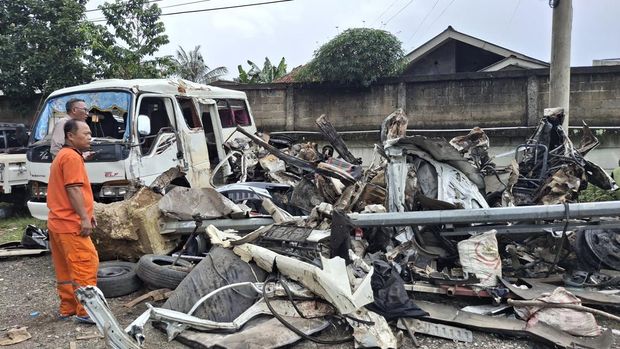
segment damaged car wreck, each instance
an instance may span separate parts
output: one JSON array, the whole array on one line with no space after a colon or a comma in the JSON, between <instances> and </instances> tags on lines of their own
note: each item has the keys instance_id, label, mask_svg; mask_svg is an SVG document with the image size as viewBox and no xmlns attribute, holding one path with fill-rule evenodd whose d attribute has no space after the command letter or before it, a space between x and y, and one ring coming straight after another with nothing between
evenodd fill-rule
<instances>
[{"instance_id":1,"label":"damaged car wreck","mask_svg":"<svg viewBox=\"0 0 620 349\"><path fill-rule=\"evenodd\" d=\"M489 139L479 127L469 134L449 140L406 135L408 119L401 109L389 115L382 124L381 145L375 145L376 157L369 165L354 156L324 115L316 123L329 144L320 151L315 143L287 144L263 134L256 135L238 126L242 140L231 139L226 145L230 155L222 158L231 169L226 184L216 188L188 188L169 185L181 173L175 168L121 203L103 204L96 210L136 224L125 234L119 234L113 224L103 224L92 234L101 256L107 259L139 260L136 275L151 288L165 288L166 301L159 306L148 304L145 312L123 329L106 303L106 291L94 286L81 287L75 292L111 348L140 348L147 340L143 327L149 322L168 336L194 348L281 347L305 340L323 344L350 343L356 347L398 348L406 335L417 345L416 336L427 335L462 342L475 342L475 330L522 338L560 348L612 348L618 339L596 319L620 320L616 314L620 298L620 202L577 203L578 194L590 184L609 191L619 189L603 169L583 158L598 142L585 125L583 142L577 149L562 129L562 109L547 110L533 136L515 150L515 160L507 167L496 166L488 153ZM459 307L446 303L447 298L476 301L473 306ZM160 273L144 267L157 256Z\"/></svg>"}]
</instances>

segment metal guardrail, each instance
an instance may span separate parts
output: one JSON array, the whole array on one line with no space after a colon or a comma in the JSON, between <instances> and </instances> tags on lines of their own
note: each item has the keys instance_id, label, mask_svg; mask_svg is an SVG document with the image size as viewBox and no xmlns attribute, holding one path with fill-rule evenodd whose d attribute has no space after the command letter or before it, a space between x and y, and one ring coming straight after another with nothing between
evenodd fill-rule
<instances>
[{"instance_id":1,"label":"metal guardrail","mask_svg":"<svg viewBox=\"0 0 620 349\"><path fill-rule=\"evenodd\" d=\"M446 229L441 235L464 235L479 231L495 229L501 234L540 232L545 232L562 229L564 223L544 223L540 221L563 220L569 218L569 228L581 228L589 226L598 226L608 228L620 228L620 201L608 201L591 203L576 203L565 205L546 205L476 209L468 209L404 212L395 212L366 214L354 213L348 215L354 224L363 227L391 226L442 225L449 226L463 224L485 224L475 226L452 228ZM260 218L230 219L216 219L202 221L205 226L212 224L221 230L230 229L246 232L274 223L272 218ZM191 221L166 221L161 226L161 234L179 233L186 234L191 233L195 227L195 223ZM600 220L601 217L615 217L615 219ZM508 225L505 223L521 223Z\"/></svg>"}]
</instances>

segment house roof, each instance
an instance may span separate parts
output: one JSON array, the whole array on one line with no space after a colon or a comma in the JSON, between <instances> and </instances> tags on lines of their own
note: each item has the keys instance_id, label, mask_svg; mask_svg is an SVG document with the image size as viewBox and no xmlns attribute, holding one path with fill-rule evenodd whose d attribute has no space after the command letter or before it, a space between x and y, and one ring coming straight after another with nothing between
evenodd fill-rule
<instances>
[{"instance_id":1,"label":"house roof","mask_svg":"<svg viewBox=\"0 0 620 349\"><path fill-rule=\"evenodd\" d=\"M535 60L526 59L513 56L510 56L505 58L486 67L479 70L481 72L487 72L498 71L503 69L509 66L515 66L524 68L529 69L548 68L550 65L547 63L539 63L539 61Z\"/></svg>"},{"instance_id":2,"label":"house roof","mask_svg":"<svg viewBox=\"0 0 620 349\"><path fill-rule=\"evenodd\" d=\"M288 73L281 77L272 81L274 83L291 83L296 81L296 78L299 73L304 65L301 65L294 68Z\"/></svg>"},{"instance_id":3,"label":"house roof","mask_svg":"<svg viewBox=\"0 0 620 349\"><path fill-rule=\"evenodd\" d=\"M408 65L414 63L433 50L451 39L465 43L507 58L512 56L521 60L548 66L548 63L522 54L491 43L469 35L457 31L449 25L448 28L422 45L412 51L405 56L405 59Z\"/></svg>"}]
</instances>

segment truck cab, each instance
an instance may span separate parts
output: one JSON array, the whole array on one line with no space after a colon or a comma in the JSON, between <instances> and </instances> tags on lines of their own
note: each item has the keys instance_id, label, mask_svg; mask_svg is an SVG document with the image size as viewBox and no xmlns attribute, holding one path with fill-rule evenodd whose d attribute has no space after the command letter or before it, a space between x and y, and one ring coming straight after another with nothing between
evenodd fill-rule
<instances>
[{"instance_id":1,"label":"truck cab","mask_svg":"<svg viewBox=\"0 0 620 349\"><path fill-rule=\"evenodd\" d=\"M94 158L85 162L96 202L112 202L122 200L132 184L137 182L148 186L162 173L172 167L179 167L186 175L177 184L201 188L210 186L211 167L226 157L225 141L232 139L237 125L253 133L257 131L245 93L191 82L186 80L158 79L123 80L113 79L98 81L84 85L62 89L54 92L48 97L32 128L27 155L30 197L28 208L34 218L47 219L47 186L52 158L50 153L51 135L57 121L66 116L65 103L74 97L84 100L89 109L88 123L92 133L91 150L95 152ZM224 175L229 174L231 168L224 165ZM242 134L236 133L233 138L244 138Z\"/></svg>"},{"instance_id":2,"label":"truck cab","mask_svg":"<svg viewBox=\"0 0 620 349\"><path fill-rule=\"evenodd\" d=\"M19 207L23 207L26 203L28 176L26 168L26 146L28 142L28 135L26 125L18 123L0 123L0 202L6 202L11 203Z\"/></svg>"}]
</instances>

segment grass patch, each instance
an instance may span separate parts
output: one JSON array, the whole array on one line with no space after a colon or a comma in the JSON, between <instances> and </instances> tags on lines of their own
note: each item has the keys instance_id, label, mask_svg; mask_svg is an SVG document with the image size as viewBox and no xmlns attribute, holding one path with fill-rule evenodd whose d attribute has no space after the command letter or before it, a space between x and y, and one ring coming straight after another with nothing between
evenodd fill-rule
<instances>
[{"instance_id":1,"label":"grass patch","mask_svg":"<svg viewBox=\"0 0 620 349\"><path fill-rule=\"evenodd\" d=\"M580 192L579 193L578 202L589 202L610 201L618 200L617 199L614 192L606 190L601 189L593 185L588 185L586 189Z\"/></svg>"},{"instance_id":2,"label":"grass patch","mask_svg":"<svg viewBox=\"0 0 620 349\"><path fill-rule=\"evenodd\" d=\"M21 241L22 236L28 224L32 224L42 228L46 228L46 221L39 220L30 216L22 215L24 216L17 216L8 218L0 219L0 243L4 243L12 241Z\"/></svg>"}]
</instances>

